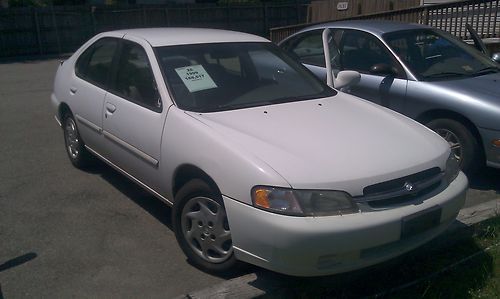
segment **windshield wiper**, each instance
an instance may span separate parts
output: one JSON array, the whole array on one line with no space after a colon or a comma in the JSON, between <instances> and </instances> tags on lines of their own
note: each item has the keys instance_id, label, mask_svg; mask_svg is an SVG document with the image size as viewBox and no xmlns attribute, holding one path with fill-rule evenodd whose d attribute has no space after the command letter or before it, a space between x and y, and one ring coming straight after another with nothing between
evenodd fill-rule
<instances>
[{"instance_id":1,"label":"windshield wiper","mask_svg":"<svg viewBox=\"0 0 500 299\"><path fill-rule=\"evenodd\" d=\"M451 72L440 72L442 73L437 73L428 75L424 75L425 78L438 78L453 77L458 77L465 76L469 75L465 73Z\"/></svg>"},{"instance_id":2,"label":"windshield wiper","mask_svg":"<svg viewBox=\"0 0 500 299\"><path fill-rule=\"evenodd\" d=\"M494 72L492 73L499 72L500 70L498 67L493 66L489 66L489 67L484 68L477 71L473 73L473 75L484 74Z\"/></svg>"}]
</instances>

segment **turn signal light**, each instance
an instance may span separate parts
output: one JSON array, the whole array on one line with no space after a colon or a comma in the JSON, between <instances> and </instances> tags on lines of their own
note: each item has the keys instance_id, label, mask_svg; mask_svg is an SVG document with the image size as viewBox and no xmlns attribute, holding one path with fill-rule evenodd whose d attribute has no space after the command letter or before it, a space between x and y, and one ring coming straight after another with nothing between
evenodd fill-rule
<instances>
[{"instance_id":1,"label":"turn signal light","mask_svg":"<svg viewBox=\"0 0 500 299\"><path fill-rule=\"evenodd\" d=\"M500 147L500 139L494 139L496 140L492 140L492 145L496 147Z\"/></svg>"},{"instance_id":2,"label":"turn signal light","mask_svg":"<svg viewBox=\"0 0 500 299\"><path fill-rule=\"evenodd\" d=\"M268 195L268 191L264 189L255 189L254 192L255 195L254 200L256 205L261 207L264 208L270 208L270 205Z\"/></svg>"}]
</instances>

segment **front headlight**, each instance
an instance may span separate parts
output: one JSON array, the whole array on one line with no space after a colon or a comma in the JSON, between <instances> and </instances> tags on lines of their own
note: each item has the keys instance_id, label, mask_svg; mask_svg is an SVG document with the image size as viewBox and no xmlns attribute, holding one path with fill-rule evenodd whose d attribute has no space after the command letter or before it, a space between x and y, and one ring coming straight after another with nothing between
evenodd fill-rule
<instances>
[{"instance_id":1,"label":"front headlight","mask_svg":"<svg viewBox=\"0 0 500 299\"><path fill-rule=\"evenodd\" d=\"M251 191L253 206L273 212L282 214L298 216L321 216L338 215L354 213L360 210L349 194L341 191L319 190L298 190L283 188L263 186L256 186Z\"/></svg>"},{"instance_id":2,"label":"front headlight","mask_svg":"<svg viewBox=\"0 0 500 299\"><path fill-rule=\"evenodd\" d=\"M445 175L445 179L449 185L456 177L457 177L460 171L460 165L452 151L449 156L446 164Z\"/></svg>"}]
</instances>

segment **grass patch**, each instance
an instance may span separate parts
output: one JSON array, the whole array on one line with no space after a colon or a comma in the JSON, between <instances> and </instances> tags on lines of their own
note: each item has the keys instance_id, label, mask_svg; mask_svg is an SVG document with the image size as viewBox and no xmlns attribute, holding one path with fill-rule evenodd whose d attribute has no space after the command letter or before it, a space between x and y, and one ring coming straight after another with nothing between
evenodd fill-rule
<instances>
[{"instance_id":1,"label":"grass patch","mask_svg":"<svg viewBox=\"0 0 500 299\"><path fill-rule=\"evenodd\" d=\"M378 298L500 298L500 241L500 216L470 227L460 229L445 238L441 237L416 250L388 262L359 271L321 278L301 278L281 277L276 281L287 286L286 290L266 294L263 298L357 298L361 297Z\"/></svg>"}]
</instances>

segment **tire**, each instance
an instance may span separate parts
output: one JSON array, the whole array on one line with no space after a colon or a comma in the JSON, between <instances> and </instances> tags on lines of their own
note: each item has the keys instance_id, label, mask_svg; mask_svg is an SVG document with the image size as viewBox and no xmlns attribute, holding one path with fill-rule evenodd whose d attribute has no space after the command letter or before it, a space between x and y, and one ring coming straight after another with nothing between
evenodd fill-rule
<instances>
[{"instance_id":1,"label":"tire","mask_svg":"<svg viewBox=\"0 0 500 299\"><path fill-rule=\"evenodd\" d=\"M230 231L225 209L221 196L212 190L208 184L199 179L193 179L184 185L178 192L176 196L172 211L173 226L177 241L186 256L196 267L207 272L219 273L233 268L236 264L236 259L234 255Z\"/></svg>"},{"instance_id":2,"label":"tire","mask_svg":"<svg viewBox=\"0 0 500 299\"><path fill-rule=\"evenodd\" d=\"M458 121L450 119L435 119L426 124L429 128L433 130L446 140L450 145L451 150L459 161L461 169L465 172L472 173L478 170L482 165L482 152L478 141L468 128L465 125Z\"/></svg>"},{"instance_id":3,"label":"tire","mask_svg":"<svg viewBox=\"0 0 500 299\"><path fill-rule=\"evenodd\" d=\"M67 154L71 162L76 168L83 169L87 168L91 164L92 156L86 149L83 141L79 133L74 117L70 113L63 115L63 131L64 135L65 147Z\"/></svg>"}]
</instances>

